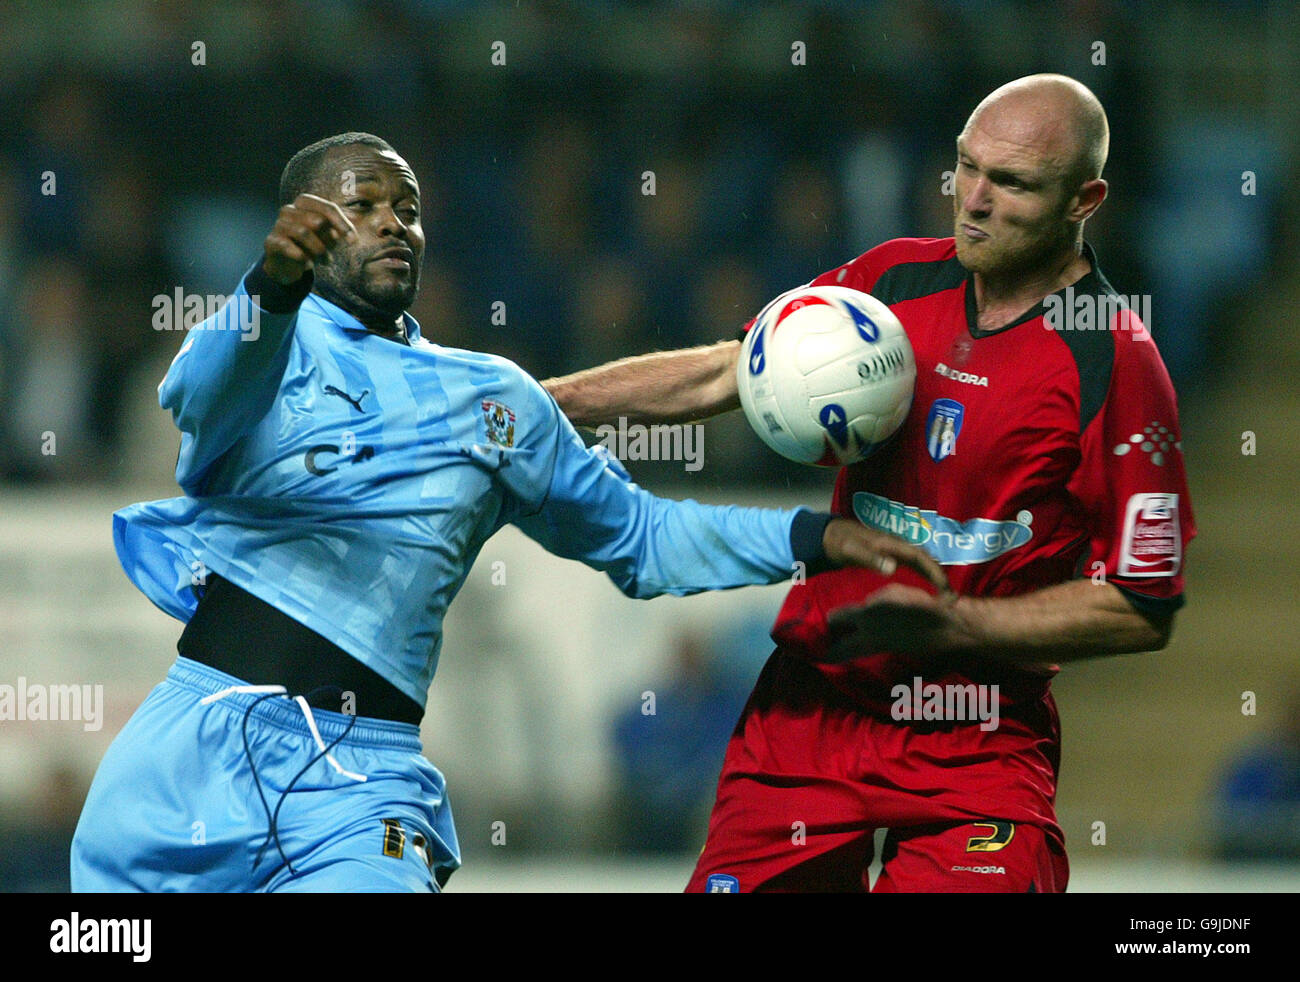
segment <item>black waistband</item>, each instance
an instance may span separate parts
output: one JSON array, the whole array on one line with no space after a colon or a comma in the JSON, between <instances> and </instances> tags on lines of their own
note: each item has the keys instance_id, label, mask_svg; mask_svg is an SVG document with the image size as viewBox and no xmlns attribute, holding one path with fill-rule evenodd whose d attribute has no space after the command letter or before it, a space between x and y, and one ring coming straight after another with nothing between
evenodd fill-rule
<instances>
[{"instance_id":1,"label":"black waistband","mask_svg":"<svg viewBox=\"0 0 1300 982\"><path fill-rule=\"evenodd\" d=\"M283 685L291 695L305 695L312 707L419 725L423 714L422 708L383 677L316 632L239 587L209 571L197 609L177 643L180 655L207 665L250 684Z\"/></svg>"}]
</instances>

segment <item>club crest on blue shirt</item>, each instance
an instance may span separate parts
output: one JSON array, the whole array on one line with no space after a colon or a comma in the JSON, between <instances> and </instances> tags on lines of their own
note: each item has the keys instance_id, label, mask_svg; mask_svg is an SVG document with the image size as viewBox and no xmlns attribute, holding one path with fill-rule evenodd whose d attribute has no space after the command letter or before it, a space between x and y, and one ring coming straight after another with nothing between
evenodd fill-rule
<instances>
[{"instance_id":1,"label":"club crest on blue shirt","mask_svg":"<svg viewBox=\"0 0 1300 982\"><path fill-rule=\"evenodd\" d=\"M484 415L487 439L492 443L507 448L513 447L515 431L515 413L502 403L494 400L483 400L481 404Z\"/></svg>"},{"instance_id":2,"label":"club crest on blue shirt","mask_svg":"<svg viewBox=\"0 0 1300 982\"><path fill-rule=\"evenodd\" d=\"M964 414L964 406L955 400L940 397L934 402L927 416L925 431L927 449L933 460L937 462L955 453L956 441L961 430Z\"/></svg>"}]
</instances>

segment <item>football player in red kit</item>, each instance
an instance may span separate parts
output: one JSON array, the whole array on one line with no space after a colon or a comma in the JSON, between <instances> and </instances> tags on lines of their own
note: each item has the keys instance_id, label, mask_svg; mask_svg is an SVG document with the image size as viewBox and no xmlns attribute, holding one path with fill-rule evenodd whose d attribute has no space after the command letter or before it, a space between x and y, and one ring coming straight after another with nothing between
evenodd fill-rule
<instances>
[{"instance_id":1,"label":"football player in red kit","mask_svg":"<svg viewBox=\"0 0 1300 982\"><path fill-rule=\"evenodd\" d=\"M724 762L706 842L688 891L865 890L875 829L888 828L876 891L1060 892L1069 871L1054 805L1061 739L1049 681L1061 663L1080 658L1163 648L1183 596L1183 552L1194 533L1173 387L1137 305L1115 294L1083 236L1083 225L1106 197L1107 124L1102 106L1085 86L1059 75L1018 79L992 93L975 109L958 139L954 238L892 240L811 281L869 292L890 307L907 329L918 367L912 411L896 437L869 459L839 472L832 510L922 546L945 567L955 595L941 595L908 570L887 577L862 568L824 572L791 589L772 633L777 644L734 731ZM735 408L737 341L630 359L547 383L562 407L581 425L615 418L679 421Z\"/></svg>"}]
</instances>

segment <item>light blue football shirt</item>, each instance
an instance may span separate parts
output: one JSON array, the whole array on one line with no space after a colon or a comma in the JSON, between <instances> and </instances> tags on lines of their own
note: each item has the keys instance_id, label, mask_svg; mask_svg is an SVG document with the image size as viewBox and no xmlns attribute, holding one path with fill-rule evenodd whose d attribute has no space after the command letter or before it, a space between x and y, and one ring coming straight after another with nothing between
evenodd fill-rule
<instances>
[{"instance_id":1,"label":"light blue football shirt","mask_svg":"<svg viewBox=\"0 0 1300 982\"><path fill-rule=\"evenodd\" d=\"M421 338L416 320L404 314L410 346L377 336L339 306L310 294L292 314L269 313L248 296L247 277L223 308L190 332L158 390L182 435L175 477L186 496L130 506L114 513L115 546L127 575L161 610L187 622L197 605L195 587L210 570L269 603L344 649L424 707L439 655L444 614L486 540L505 524L514 524L547 549L605 572L626 595L640 598L777 582L793 573L791 527L796 513L662 500L637 487L601 448L588 449L547 392L516 365L498 356L443 347Z\"/></svg>"}]
</instances>

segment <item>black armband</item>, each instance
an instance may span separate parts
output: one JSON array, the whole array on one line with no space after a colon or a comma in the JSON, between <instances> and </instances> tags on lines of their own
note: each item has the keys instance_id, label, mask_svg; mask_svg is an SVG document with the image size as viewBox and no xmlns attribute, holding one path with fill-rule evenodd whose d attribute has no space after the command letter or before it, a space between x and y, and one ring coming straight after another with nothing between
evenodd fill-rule
<instances>
[{"instance_id":1,"label":"black armband","mask_svg":"<svg viewBox=\"0 0 1300 982\"><path fill-rule=\"evenodd\" d=\"M795 561L803 563L808 575L824 572L833 568L825 553L823 540L826 528L835 516L829 513L820 513L801 508L795 515L791 528L790 536L792 551Z\"/></svg>"},{"instance_id":2,"label":"black armband","mask_svg":"<svg viewBox=\"0 0 1300 982\"><path fill-rule=\"evenodd\" d=\"M281 285L267 274L259 260L245 276L244 281L246 292L255 299L257 307L271 314L289 314L294 312L310 292L314 282L314 274L310 269L296 282L288 286Z\"/></svg>"}]
</instances>

